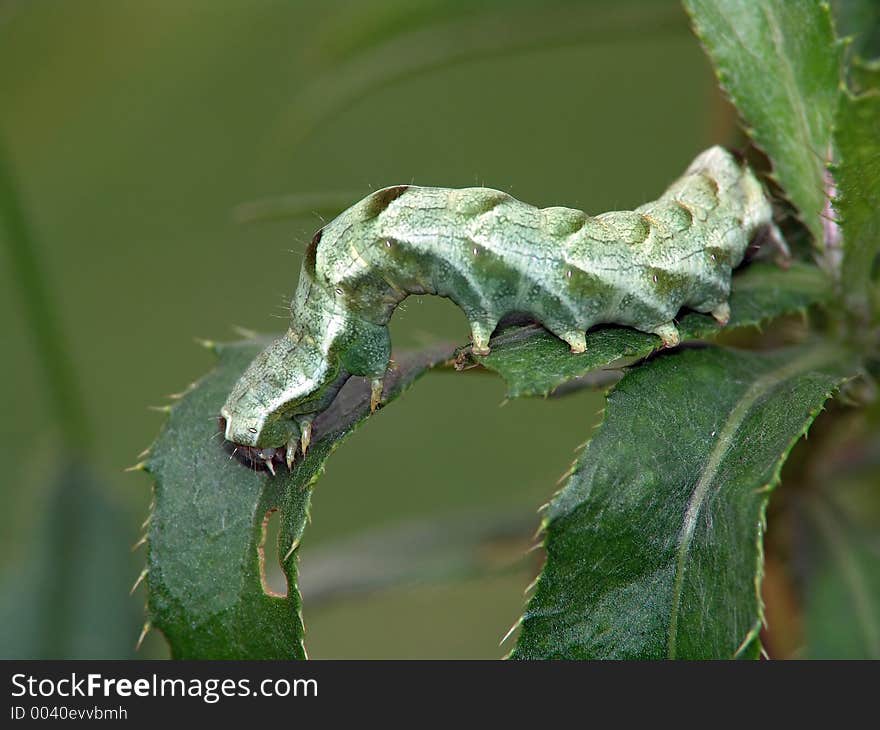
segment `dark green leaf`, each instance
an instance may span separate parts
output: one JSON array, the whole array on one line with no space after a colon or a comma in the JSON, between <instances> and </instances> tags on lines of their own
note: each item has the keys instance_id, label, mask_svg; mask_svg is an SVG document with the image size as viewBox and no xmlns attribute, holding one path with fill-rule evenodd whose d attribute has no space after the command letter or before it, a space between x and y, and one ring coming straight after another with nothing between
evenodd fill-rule
<instances>
[{"instance_id":1,"label":"dark green leaf","mask_svg":"<svg viewBox=\"0 0 880 730\"><path fill-rule=\"evenodd\" d=\"M572 356L567 345L537 325L507 329L491 341L491 353L483 358L464 350L459 357L459 362L476 362L500 374L507 383L510 397L547 395L563 383L626 358L642 358L660 348L662 343L658 337L628 328L598 328L587 334L587 353ZM703 339L739 327L755 326L781 315L805 310L808 306L825 300L830 293L826 278L816 267L803 264L795 264L787 271L765 264L754 264L735 276L731 301L732 318L724 330L710 316L693 313L684 314L678 325L683 340Z\"/></svg>"},{"instance_id":2,"label":"dark green leaf","mask_svg":"<svg viewBox=\"0 0 880 730\"><path fill-rule=\"evenodd\" d=\"M838 351L815 348L760 354L711 348L670 353L630 371L609 395L604 422L579 459L567 484L550 504L545 519L547 561L522 620L522 631L513 656L520 658L716 658L755 655L762 613L759 595L765 506L788 451L808 427L830 393L842 381Z\"/></svg>"},{"instance_id":3,"label":"dark green leaf","mask_svg":"<svg viewBox=\"0 0 880 730\"><path fill-rule=\"evenodd\" d=\"M174 658L304 658L300 597L297 588L296 552L308 517L311 488L320 475L327 456L369 413L369 386L361 379L351 379L329 409L315 421L313 443L305 459L301 459L290 474L282 467L274 479L266 472L253 471L228 455L221 445L216 416L234 382L265 342L253 341L217 347L219 365L175 405L145 467L155 478L155 503L149 526L148 561L149 616L152 626L161 630L169 641ZM272 595L263 588L260 563L265 519L274 508L282 512L278 553L289 587L287 596ZM386 381L386 401L393 399L428 368L448 358L449 347L397 358L397 367ZM267 546L267 555L272 556L275 546Z\"/></svg>"},{"instance_id":4,"label":"dark green leaf","mask_svg":"<svg viewBox=\"0 0 880 730\"><path fill-rule=\"evenodd\" d=\"M821 214L825 206L824 174L831 143L832 125L840 81L841 47L836 40L828 6L815 0L684 0L697 33L714 63L721 83L744 119L750 135L772 160L779 181L821 248L824 240Z\"/></svg>"},{"instance_id":5,"label":"dark green leaf","mask_svg":"<svg viewBox=\"0 0 880 730\"><path fill-rule=\"evenodd\" d=\"M841 94L834 139L840 160L835 169L839 192L835 208L841 220L844 254L841 272L842 287L849 305L864 315L873 312L875 316L880 316L880 295L877 281L880 252L880 92L854 97L847 93Z\"/></svg>"}]
</instances>

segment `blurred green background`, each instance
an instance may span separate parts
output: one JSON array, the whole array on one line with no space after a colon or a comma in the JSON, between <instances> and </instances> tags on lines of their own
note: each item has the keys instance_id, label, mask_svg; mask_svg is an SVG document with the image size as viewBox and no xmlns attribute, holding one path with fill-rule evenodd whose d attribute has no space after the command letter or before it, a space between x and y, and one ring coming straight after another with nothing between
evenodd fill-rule
<instances>
[{"instance_id":1,"label":"blurred green background","mask_svg":"<svg viewBox=\"0 0 880 730\"><path fill-rule=\"evenodd\" d=\"M143 554L131 551L150 500L149 479L122 472L155 437L164 416L148 410L210 369L211 357L193 338L231 339L233 324L261 331L281 330L305 245L322 220L376 188L397 183L497 187L536 205L567 205L593 211L629 207L654 197L705 145L733 141L736 127L677 0L326 0L322 2L203 0L0 0L0 143L32 235L30 244L60 325L85 416L63 429L10 240L0 258L2 365L0 557L0 657L131 657L143 619L144 590L128 593L143 564ZM502 515L528 527L520 539L483 547L487 569L311 601L305 591L306 644L312 657L499 657L510 648L497 643L522 610L523 591L540 566L540 557L519 558L538 522L536 513L596 422L602 396L588 392L555 401L504 402L504 384L486 374L431 374L335 453L314 495L313 522L305 535L302 566L367 530L377 541L404 522L440 520L449 545L467 539L455 527L460 514ZM391 324L395 347L414 347L439 339L466 341L465 317L447 301L409 299ZM139 656L168 656L163 639L149 634Z\"/></svg>"}]
</instances>

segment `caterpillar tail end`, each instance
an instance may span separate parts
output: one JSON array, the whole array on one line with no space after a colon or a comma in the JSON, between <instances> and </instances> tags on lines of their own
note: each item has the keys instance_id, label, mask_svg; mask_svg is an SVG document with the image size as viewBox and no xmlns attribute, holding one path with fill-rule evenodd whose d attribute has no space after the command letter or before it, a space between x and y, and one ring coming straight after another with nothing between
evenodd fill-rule
<instances>
[{"instance_id":1,"label":"caterpillar tail end","mask_svg":"<svg viewBox=\"0 0 880 730\"><path fill-rule=\"evenodd\" d=\"M678 346L681 341L680 335L675 325L671 322L667 322L654 329L653 333L657 335L662 339L664 348L670 348Z\"/></svg>"},{"instance_id":2,"label":"caterpillar tail end","mask_svg":"<svg viewBox=\"0 0 880 730\"><path fill-rule=\"evenodd\" d=\"M384 386L384 382L382 378L375 378L371 380L371 384L370 412L374 413L381 404Z\"/></svg>"}]
</instances>

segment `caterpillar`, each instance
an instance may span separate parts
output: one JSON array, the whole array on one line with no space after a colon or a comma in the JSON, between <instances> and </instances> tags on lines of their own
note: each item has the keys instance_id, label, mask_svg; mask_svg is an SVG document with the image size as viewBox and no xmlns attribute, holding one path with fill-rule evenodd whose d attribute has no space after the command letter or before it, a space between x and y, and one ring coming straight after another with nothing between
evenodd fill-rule
<instances>
[{"instance_id":1,"label":"caterpillar","mask_svg":"<svg viewBox=\"0 0 880 730\"><path fill-rule=\"evenodd\" d=\"M448 297L464 311L470 324L473 352L488 355L490 335L503 316L516 312L537 320L578 354L586 350L585 331L597 324L611 323L658 335L667 348L680 343L673 318L683 306L712 315L722 326L728 322L731 272L741 262L750 243L760 236L771 239L784 249L785 244L772 219L772 206L753 170L717 145L700 154L659 199L629 211L613 211L594 216L566 207L535 208L497 190L485 188L450 189L399 185L373 192L319 230L309 244L292 306L291 328L256 357L236 383L220 413L220 430L247 460L275 472L274 463L291 465L310 446L312 418L325 409L352 374L371 379L371 409L378 407L392 350L387 325L397 305L411 293Z\"/></svg>"}]
</instances>

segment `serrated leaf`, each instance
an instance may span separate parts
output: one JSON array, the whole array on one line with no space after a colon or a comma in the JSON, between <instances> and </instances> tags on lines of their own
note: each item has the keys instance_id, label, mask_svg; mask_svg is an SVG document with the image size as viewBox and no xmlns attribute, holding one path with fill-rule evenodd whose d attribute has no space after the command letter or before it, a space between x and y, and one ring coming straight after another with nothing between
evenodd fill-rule
<instances>
[{"instance_id":1,"label":"serrated leaf","mask_svg":"<svg viewBox=\"0 0 880 730\"><path fill-rule=\"evenodd\" d=\"M817 246L823 248L822 212L825 205L824 173L829 151L841 71L842 46L836 40L828 6L815 0L684 0L696 31L716 68L721 84L743 117L750 135L772 160L776 176L813 235Z\"/></svg>"},{"instance_id":2,"label":"serrated leaf","mask_svg":"<svg viewBox=\"0 0 880 730\"><path fill-rule=\"evenodd\" d=\"M296 552L307 520L312 486L320 475L329 454L369 413L369 385L361 378L351 378L329 409L314 422L313 442L306 457L296 464L291 472L279 467L277 478L251 469L232 458L222 447L215 418L235 380L266 342L261 340L218 346L219 365L175 404L145 466L155 479L155 504L150 518L148 549L148 612L151 625L165 634L175 658L286 659L305 657L300 597L297 588ZM289 586L287 596L272 595L262 587L261 568L264 521L273 508L281 511L279 545L265 547L270 556L276 548ZM390 401L430 367L448 358L450 348L438 348L414 355L402 355L386 381L385 400Z\"/></svg>"},{"instance_id":3,"label":"serrated leaf","mask_svg":"<svg viewBox=\"0 0 880 730\"><path fill-rule=\"evenodd\" d=\"M788 451L807 428L848 369L837 351L817 347L761 354L720 349L687 350L663 356L630 371L610 394L603 424L585 450L564 489L551 501L545 518L547 561L522 620L522 631L513 654L514 658L716 658L755 655L761 618L760 588L764 508Z\"/></svg>"},{"instance_id":4,"label":"serrated leaf","mask_svg":"<svg viewBox=\"0 0 880 730\"><path fill-rule=\"evenodd\" d=\"M508 329L490 341L491 351L488 356L476 356L468 351L462 352L459 359L478 363L500 374L507 383L509 397L547 395L563 383L626 358L643 358L662 347L659 337L627 328L600 327L586 334L587 351L581 355L572 355L567 345L536 324ZM782 315L805 310L809 306L826 300L830 293L826 277L814 266L796 263L787 271L771 265L755 263L734 276L731 300L731 321L722 329L710 316L694 313L685 314L678 323L682 341L714 337L721 332L743 327L755 326Z\"/></svg>"},{"instance_id":5,"label":"serrated leaf","mask_svg":"<svg viewBox=\"0 0 880 730\"><path fill-rule=\"evenodd\" d=\"M880 93L853 96L845 92L840 95L835 132L835 144L840 158L835 170L839 194L834 206L840 218L843 235L843 260L841 270L842 289L849 305L864 315L873 313L875 317L880 316L880 295L877 282L880 251Z\"/></svg>"}]
</instances>

